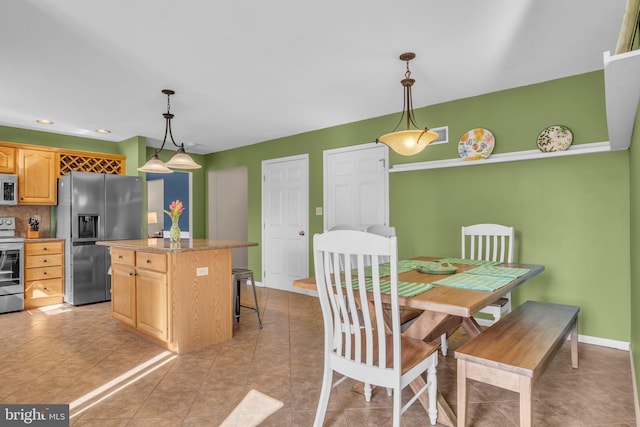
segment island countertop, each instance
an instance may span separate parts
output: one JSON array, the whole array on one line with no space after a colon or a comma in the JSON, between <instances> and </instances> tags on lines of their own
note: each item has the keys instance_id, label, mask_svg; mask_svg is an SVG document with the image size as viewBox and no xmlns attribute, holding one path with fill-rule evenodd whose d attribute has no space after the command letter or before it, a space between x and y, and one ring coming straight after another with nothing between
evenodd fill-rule
<instances>
[{"instance_id":1,"label":"island countertop","mask_svg":"<svg viewBox=\"0 0 640 427\"><path fill-rule=\"evenodd\" d=\"M224 240L192 239L181 239L179 244L171 244L170 239L156 238L151 238L147 239L106 241L95 242L98 245L109 246L137 250L143 250L165 252L177 252L228 249L257 246L258 244L253 242Z\"/></svg>"}]
</instances>

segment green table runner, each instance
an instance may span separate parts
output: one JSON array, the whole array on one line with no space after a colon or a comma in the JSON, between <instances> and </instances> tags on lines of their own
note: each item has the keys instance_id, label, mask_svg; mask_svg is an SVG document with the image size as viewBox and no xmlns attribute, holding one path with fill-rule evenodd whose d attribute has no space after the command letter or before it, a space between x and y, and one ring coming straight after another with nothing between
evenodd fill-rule
<instances>
[{"instance_id":1,"label":"green table runner","mask_svg":"<svg viewBox=\"0 0 640 427\"><path fill-rule=\"evenodd\" d=\"M398 274L404 273L416 269L420 266L426 267L433 264L438 264L434 261L408 260L399 260L397 264L397 270ZM379 273L380 277L390 276L390 263L384 263L379 265ZM371 266L365 266L365 277L372 277L373 275ZM357 274L357 269L353 269L352 274Z\"/></svg>"},{"instance_id":2,"label":"green table runner","mask_svg":"<svg viewBox=\"0 0 640 427\"><path fill-rule=\"evenodd\" d=\"M487 276L504 277L508 277L514 279L528 273L531 269L523 268L504 267L488 266L482 266L466 271L466 273L470 274L474 274Z\"/></svg>"},{"instance_id":3,"label":"green table runner","mask_svg":"<svg viewBox=\"0 0 640 427\"><path fill-rule=\"evenodd\" d=\"M487 291L491 292L504 286L516 278L522 276L531 270L524 268L500 267L485 265L434 282L435 284L460 288Z\"/></svg>"},{"instance_id":4,"label":"green table runner","mask_svg":"<svg viewBox=\"0 0 640 427\"><path fill-rule=\"evenodd\" d=\"M514 279L512 277L496 276L488 276L476 274L464 273L459 273L434 282L434 284L460 288L492 292L506 285Z\"/></svg>"},{"instance_id":5,"label":"green table runner","mask_svg":"<svg viewBox=\"0 0 640 427\"><path fill-rule=\"evenodd\" d=\"M421 293L425 292L434 287L432 284L427 283L399 282L398 283L398 292L399 296L408 297L412 297ZM386 294L390 294L391 290L391 284L389 279L380 280L380 288L382 293ZM369 277L365 279L365 287L370 293L373 289L373 279ZM358 291L359 287L358 280L354 279L352 282L353 289ZM341 286L346 287L346 282L343 282Z\"/></svg>"}]
</instances>

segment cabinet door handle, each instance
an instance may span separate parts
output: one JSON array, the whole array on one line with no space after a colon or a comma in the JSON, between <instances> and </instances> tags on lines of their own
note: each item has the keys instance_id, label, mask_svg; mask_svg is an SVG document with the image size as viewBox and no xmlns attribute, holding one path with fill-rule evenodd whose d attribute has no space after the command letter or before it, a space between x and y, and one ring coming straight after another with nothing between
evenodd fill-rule
<instances>
[{"instance_id":1,"label":"cabinet door handle","mask_svg":"<svg viewBox=\"0 0 640 427\"><path fill-rule=\"evenodd\" d=\"M47 259L43 259L43 263L46 263L47 261Z\"/></svg>"},{"instance_id":2,"label":"cabinet door handle","mask_svg":"<svg viewBox=\"0 0 640 427\"><path fill-rule=\"evenodd\" d=\"M150 264L151 262L150 258L149 260L148 258L146 261L147 264Z\"/></svg>"},{"instance_id":3,"label":"cabinet door handle","mask_svg":"<svg viewBox=\"0 0 640 427\"><path fill-rule=\"evenodd\" d=\"M45 275L46 277L47 273L46 270L45 272L44 270L43 275Z\"/></svg>"},{"instance_id":4,"label":"cabinet door handle","mask_svg":"<svg viewBox=\"0 0 640 427\"><path fill-rule=\"evenodd\" d=\"M120 259L123 259L123 257L124 256L120 255L119 254L118 259L122 260Z\"/></svg>"}]
</instances>

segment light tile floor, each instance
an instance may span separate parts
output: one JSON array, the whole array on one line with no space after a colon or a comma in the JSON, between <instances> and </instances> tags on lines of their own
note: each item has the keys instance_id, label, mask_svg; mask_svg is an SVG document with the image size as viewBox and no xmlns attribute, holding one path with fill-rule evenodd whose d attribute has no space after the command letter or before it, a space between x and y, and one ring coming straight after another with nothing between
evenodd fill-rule
<instances>
[{"instance_id":1,"label":"light tile floor","mask_svg":"<svg viewBox=\"0 0 640 427\"><path fill-rule=\"evenodd\" d=\"M184 355L176 356L132 334L122 331L110 315L110 303L104 303L78 307L62 306L46 310L34 310L0 315L0 403L71 403L71 426L249 426L261 421L263 426L312 426L322 377L322 319L318 299L309 296L258 288L264 328L260 330L254 315L244 316L236 326L233 340ZM635 426L635 418L629 352L580 343L580 369L571 370L568 346L563 347L535 389L534 424L540 426ZM369 403L350 390L352 383L348 381L335 388L331 396L325 426L387 426L391 424L391 400L380 389ZM473 382L470 387L470 426L518 426L518 397L515 393ZM454 410L456 405L454 351L466 338L461 332L451 337L449 356L440 358L438 369L438 387ZM428 426L426 414L419 404L411 407L401 419L404 426Z\"/></svg>"}]
</instances>

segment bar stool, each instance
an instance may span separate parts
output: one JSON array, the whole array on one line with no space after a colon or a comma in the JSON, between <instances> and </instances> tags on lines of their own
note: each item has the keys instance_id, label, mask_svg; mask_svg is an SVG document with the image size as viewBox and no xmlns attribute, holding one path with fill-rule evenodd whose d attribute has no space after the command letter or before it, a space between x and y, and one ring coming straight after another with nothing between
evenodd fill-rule
<instances>
[{"instance_id":1,"label":"bar stool","mask_svg":"<svg viewBox=\"0 0 640 427\"><path fill-rule=\"evenodd\" d=\"M252 270L245 268L232 268L232 281L234 300L234 316L237 322L239 322L239 317L245 314L240 314L240 308L243 307L253 310L257 314L259 327L261 330L263 326L262 323L259 308L254 278ZM241 304L240 299L240 285L242 280L251 281L251 285L253 290L254 304L254 307ZM248 315L252 313L244 313Z\"/></svg>"}]
</instances>

